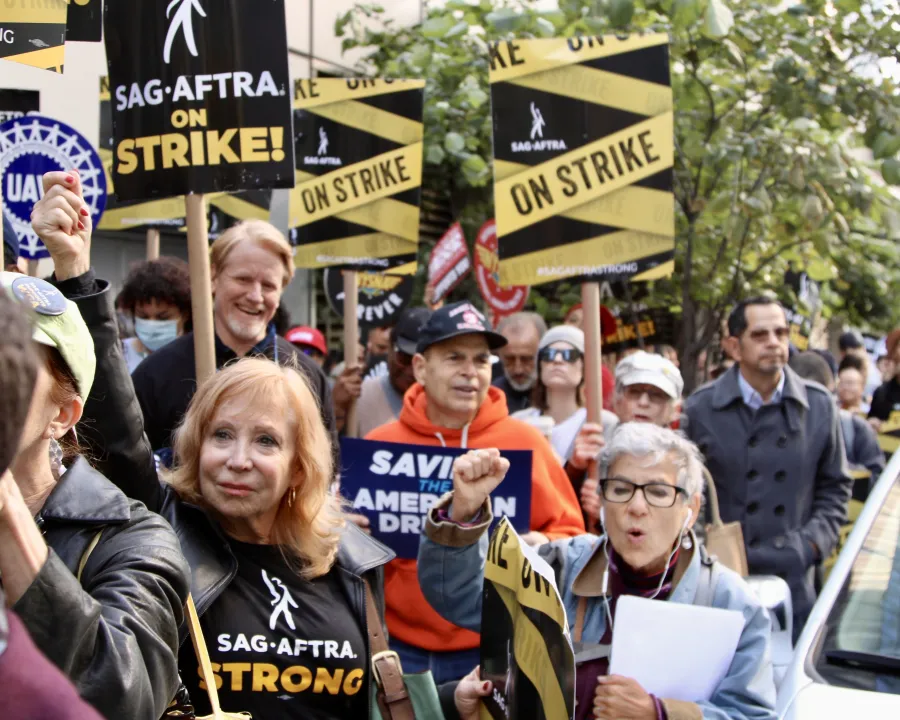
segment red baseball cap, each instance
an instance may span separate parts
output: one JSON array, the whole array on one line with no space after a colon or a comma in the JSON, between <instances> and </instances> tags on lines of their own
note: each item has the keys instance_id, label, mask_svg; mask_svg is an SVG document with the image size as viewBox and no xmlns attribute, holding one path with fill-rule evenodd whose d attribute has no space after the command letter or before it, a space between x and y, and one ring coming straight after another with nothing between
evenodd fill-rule
<instances>
[{"instance_id":1,"label":"red baseball cap","mask_svg":"<svg viewBox=\"0 0 900 720\"><path fill-rule=\"evenodd\" d=\"M328 354L327 345L324 336L318 329L306 326L298 326L288 331L284 338L295 345L303 345L311 347L317 350L324 355Z\"/></svg>"}]
</instances>

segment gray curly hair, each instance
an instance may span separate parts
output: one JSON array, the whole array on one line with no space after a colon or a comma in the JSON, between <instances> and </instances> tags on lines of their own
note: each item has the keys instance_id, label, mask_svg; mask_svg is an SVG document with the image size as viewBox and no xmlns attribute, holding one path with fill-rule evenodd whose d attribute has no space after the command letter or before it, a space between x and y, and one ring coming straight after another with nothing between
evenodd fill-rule
<instances>
[{"instance_id":1,"label":"gray curly hair","mask_svg":"<svg viewBox=\"0 0 900 720\"><path fill-rule=\"evenodd\" d=\"M667 455L673 458L678 471L677 484L687 492L689 498L704 492L704 467L701 454L696 445L678 432L649 423L628 422L619 426L613 434L601 457L604 474L620 456L627 455L642 457L650 456L657 463Z\"/></svg>"}]
</instances>

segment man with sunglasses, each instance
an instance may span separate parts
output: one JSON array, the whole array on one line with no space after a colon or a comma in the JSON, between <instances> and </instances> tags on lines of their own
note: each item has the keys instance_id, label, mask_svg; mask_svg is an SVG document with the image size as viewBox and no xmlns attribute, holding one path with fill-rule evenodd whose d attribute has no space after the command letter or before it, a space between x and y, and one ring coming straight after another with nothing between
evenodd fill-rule
<instances>
[{"instance_id":1,"label":"man with sunglasses","mask_svg":"<svg viewBox=\"0 0 900 720\"><path fill-rule=\"evenodd\" d=\"M431 311L424 307L404 309L390 333L387 349L387 375L364 379L357 404L357 414L360 437L364 437L374 429L398 419L406 391L416 382L412 368L412 358L415 353L419 331L432 315Z\"/></svg>"},{"instance_id":2,"label":"man with sunglasses","mask_svg":"<svg viewBox=\"0 0 900 720\"><path fill-rule=\"evenodd\" d=\"M814 577L816 566L833 551L841 525L845 522L852 481L848 474L838 415L834 401L822 386L800 378L788 365L789 328L783 306L774 299L759 297L740 302L729 315L726 349L737 363L716 381L701 388L687 400L681 428L700 448L717 487L722 520L742 522L750 574L778 574L788 582L792 592L795 638L800 633L815 600Z\"/></svg>"}]
</instances>

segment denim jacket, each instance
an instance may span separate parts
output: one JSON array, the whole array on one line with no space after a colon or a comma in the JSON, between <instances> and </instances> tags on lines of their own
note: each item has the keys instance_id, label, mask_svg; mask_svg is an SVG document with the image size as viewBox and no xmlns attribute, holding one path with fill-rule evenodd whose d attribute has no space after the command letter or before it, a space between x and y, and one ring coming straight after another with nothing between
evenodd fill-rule
<instances>
[{"instance_id":1,"label":"denim jacket","mask_svg":"<svg viewBox=\"0 0 900 720\"><path fill-rule=\"evenodd\" d=\"M776 695L770 649L771 624L767 613L741 576L722 566L718 566L710 606L741 611L744 617L744 626L734 658L727 674L708 701L698 704L662 698L669 720L775 720ZM487 529L492 519L489 499L485 504L477 524L468 527L439 521L437 511L447 508L453 497L449 493L431 509L420 544L418 559L419 582L426 599L446 620L474 631L480 631L484 563L488 547ZM587 598L582 637L598 642L605 632L606 618L602 598L602 576L606 564L602 537L586 534L549 543L539 548L539 552L555 571L570 627L574 629L579 598ZM694 551L678 564L670 602L693 603L702 579L701 552Z\"/></svg>"}]
</instances>

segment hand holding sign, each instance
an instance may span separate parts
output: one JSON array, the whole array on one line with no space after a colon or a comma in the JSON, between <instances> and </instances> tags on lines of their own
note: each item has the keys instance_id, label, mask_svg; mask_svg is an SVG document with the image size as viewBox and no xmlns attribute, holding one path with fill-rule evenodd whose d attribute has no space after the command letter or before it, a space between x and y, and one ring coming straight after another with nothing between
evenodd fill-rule
<instances>
[{"instance_id":1,"label":"hand holding sign","mask_svg":"<svg viewBox=\"0 0 900 720\"><path fill-rule=\"evenodd\" d=\"M605 444L603 429L600 424L586 422L579 431L576 437L570 462L573 467L580 470L586 470L590 462L597 459Z\"/></svg>"},{"instance_id":2,"label":"hand holding sign","mask_svg":"<svg viewBox=\"0 0 900 720\"><path fill-rule=\"evenodd\" d=\"M80 177L77 170L67 172L63 171L45 173L42 180L44 195L34 206L31 216L32 228L47 248L54 261L57 280L65 280L86 273L90 267L90 244L92 228L91 214L83 197Z\"/></svg>"},{"instance_id":3,"label":"hand holding sign","mask_svg":"<svg viewBox=\"0 0 900 720\"><path fill-rule=\"evenodd\" d=\"M452 505L451 518L454 522L466 522L478 512L485 500L502 481L510 467L509 461L502 457L498 448L472 450L454 461L452 474L454 491L454 497Z\"/></svg>"}]
</instances>

